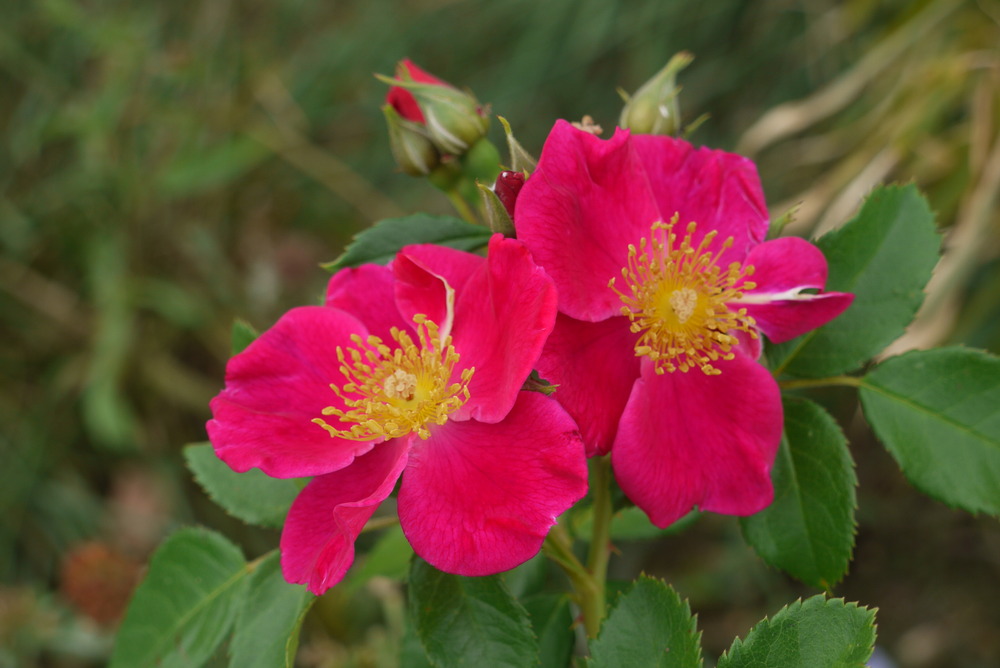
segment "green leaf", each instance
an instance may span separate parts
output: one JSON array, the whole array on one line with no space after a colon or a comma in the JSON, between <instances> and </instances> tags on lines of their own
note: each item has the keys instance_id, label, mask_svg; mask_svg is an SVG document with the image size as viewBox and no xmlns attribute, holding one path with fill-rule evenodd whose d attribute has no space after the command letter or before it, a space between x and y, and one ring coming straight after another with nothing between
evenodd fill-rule
<instances>
[{"instance_id":1,"label":"green leaf","mask_svg":"<svg viewBox=\"0 0 1000 668\"><path fill-rule=\"evenodd\" d=\"M188 467L209 496L229 514L247 523L267 527L281 527L292 502L300 490L300 486L295 479L283 479L271 478L255 468L242 474L235 472L217 457L210 444L194 444L184 447L184 456Z\"/></svg>"},{"instance_id":2,"label":"green leaf","mask_svg":"<svg viewBox=\"0 0 1000 668\"><path fill-rule=\"evenodd\" d=\"M522 603L529 614L534 631L539 643L540 662L542 666L568 666L575 642L574 621L569 598L567 594L538 594L522 599Z\"/></svg>"},{"instance_id":3,"label":"green leaf","mask_svg":"<svg viewBox=\"0 0 1000 668\"><path fill-rule=\"evenodd\" d=\"M924 288L939 258L940 238L936 231L933 215L920 192L912 185L877 188L865 202L857 216L842 227L820 238L816 243L828 260L830 272L825 290L851 292L856 295L853 303L843 314L825 326L787 343L770 347L768 354L773 368L795 376L820 377L845 373L859 368L902 334L924 299Z\"/></svg>"},{"instance_id":4,"label":"green leaf","mask_svg":"<svg viewBox=\"0 0 1000 668\"><path fill-rule=\"evenodd\" d=\"M689 605L667 584L661 580L642 575L627 592L620 596L597 637L591 644L591 660L589 665L597 667L639 666L680 668L699 667L703 665L701 654L700 633L697 629L697 618L691 615Z\"/></svg>"},{"instance_id":5,"label":"green leaf","mask_svg":"<svg viewBox=\"0 0 1000 668\"><path fill-rule=\"evenodd\" d=\"M299 633L304 618L315 598L304 586L289 584L282 576L280 565L280 555L276 550L261 561L250 576L246 597L237 617L235 630L230 648L232 668L274 668L278 666L292 668L297 651Z\"/></svg>"},{"instance_id":6,"label":"green leaf","mask_svg":"<svg viewBox=\"0 0 1000 668\"><path fill-rule=\"evenodd\" d=\"M876 434L894 457L911 482L926 493L946 503L970 511L1000 515L1000 358L978 351L960 348L945 348L927 351L916 351L886 360L863 379L860 394L865 415Z\"/></svg>"},{"instance_id":7,"label":"green leaf","mask_svg":"<svg viewBox=\"0 0 1000 668\"><path fill-rule=\"evenodd\" d=\"M167 668L201 666L211 656L229 632L242 604L248 572L247 565L238 548L219 534L204 529L186 528L178 531L168 538L153 555L147 576L135 592L117 636L109 668Z\"/></svg>"},{"instance_id":8,"label":"green leaf","mask_svg":"<svg viewBox=\"0 0 1000 668\"><path fill-rule=\"evenodd\" d=\"M854 511L856 506L854 465L844 437L835 420L819 405L802 399L784 398L785 431L772 473L775 495L773 503L765 510L740 520L747 540L765 561L810 585L830 589L847 571L854 542Z\"/></svg>"},{"instance_id":9,"label":"green leaf","mask_svg":"<svg viewBox=\"0 0 1000 668\"><path fill-rule=\"evenodd\" d=\"M415 214L410 216L382 220L356 235L343 254L334 261L322 266L332 272L348 267L353 267L367 263L386 264L406 245L421 243L431 243L467 251L472 251L486 246L491 235L489 229L453 217L424 214Z\"/></svg>"},{"instance_id":10,"label":"green leaf","mask_svg":"<svg viewBox=\"0 0 1000 668\"><path fill-rule=\"evenodd\" d=\"M417 635L411 619L408 617L404 619L404 632L400 649L400 664L401 668L434 668L428 657Z\"/></svg>"},{"instance_id":11,"label":"green leaf","mask_svg":"<svg viewBox=\"0 0 1000 668\"><path fill-rule=\"evenodd\" d=\"M730 648L719 660L716 668L862 668L872 654L876 635L874 623L876 612L839 599L826 600L822 594L803 601L798 601L782 609L771 619L766 619L757 624L744 640L736 639Z\"/></svg>"},{"instance_id":12,"label":"green leaf","mask_svg":"<svg viewBox=\"0 0 1000 668\"><path fill-rule=\"evenodd\" d=\"M410 574L409 605L416 632L432 664L436 666L536 666L539 652L538 643L532 632L528 613L507 590L499 576L463 577L440 572L421 559L414 558Z\"/></svg>"},{"instance_id":13,"label":"green leaf","mask_svg":"<svg viewBox=\"0 0 1000 668\"><path fill-rule=\"evenodd\" d=\"M231 355L238 354L247 348L260 334L248 322L238 319L233 322L231 333Z\"/></svg>"}]
</instances>

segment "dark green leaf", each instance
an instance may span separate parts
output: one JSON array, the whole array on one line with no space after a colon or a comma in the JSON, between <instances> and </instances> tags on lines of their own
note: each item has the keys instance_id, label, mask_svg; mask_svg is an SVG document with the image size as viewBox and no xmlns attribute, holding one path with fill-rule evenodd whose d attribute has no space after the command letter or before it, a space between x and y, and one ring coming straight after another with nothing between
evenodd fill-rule
<instances>
[{"instance_id":1,"label":"dark green leaf","mask_svg":"<svg viewBox=\"0 0 1000 668\"><path fill-rule=\"evenodd\" d=\"M400 650L400 664L401 668L433 668L433 665L428 658L423 646L418 638L411 619L404 619L405 627Z\"/></svg>"},{"instance_id":2,"label":"dark green leaf","mask_svg":"<svg viewBox=\"0 0 1000 668\"><path fill-rule=\"evenodd\" d=\"M231 355L235 355L246 349L259 335L257 331L248 322L238 319L233 322L231 333Z\"/></svg>"},{"instance_id":3,"label":"dark green leaf","mask_svg":"<svg viewBox=\"0 0 1000 668\"><path fill-rule=\"evenodd\" d=\"M245 600L236 619L235 630L230 648L231 666L241 668L274 668L280 666L293 668L298 645L298 637L302 622L315 597L303 586L290 584L283 578L280 566L280 555L276 550L261 561L250 576Z\"/></svg>"},{"instance_id":4,"label":"dark green leaf","mask_svg":"<svg viewBox=\"0 0 1000 668\"><path fill-rule=\"evenodd\" d=\"M876 636L874 623L875 613L854 603L847 604L841 599L826 600L822 594L785 607L771 618L763 620L753 628L744 640L736 639L728 651L719 660L716 668L862 668L872 653Z\"/></svg>"},{"instance_id":5,"label":"dark green leaf","mask_svg":"<svg viewBox=\"0 0 1000 668\"><path fill-rule=\"evenodd\" d=\"M939 257L940 238L936 231L933 215L923 197L913 185L883 187L875 190L863 205L857 216L842 227L822 237L817 243L829 262L828 291L854 292L856 298L847 311L827 325L787 343L771 347L768 356L777 371L799 376L820 377L844 373L857 369L902 334L924 299L923 290Z\"/></svg>"},{"instance_id":6,"label":"dark green leaf","mask_svg":"<svg viewBox=\"0 0 1000 668\"><path fill-rule=\"evenodd\" d=\"M343 254L334 261L323 266L331 272L368 263L387 264L401 248L410 244L431 243L468 251L485 247L491 235L490 230L453 217L424 214L415 214L410 216L382 220L356 235Z\"/></svg>"},{"instance_id":7,"label":"dark green leaf","mask_svg":"<svg viewBox=\"0 0 1000 668\"><path fill-rule=\"evenodd\" d=\"M243 601L248 572L246 563L238 548L220 535L203 529L188 528L179 530L167 539L154 554L146 577L135 593L118 633L109 668L172 668L200 666L211 656L229 632Z\"/></svg>"},{"instance_id":8,"label":"dark green leaf","mask_svg":"<svg viewBox=\"0 0 1000 668\"><path fill-rule=\"evenodd\" d=\"M691 615L689 606L666 582L642 575L625 594L621 595L604 624L597 639L591 643L591 666L603 667L631 666L685 668L702 666L700 633L697 629L697 619Z\"/></svg>"},{"instance_id":9,"label":"dark green leaf","mask_svg":"<svg viewBox=\"0 0 1000 668\"><path fill-rule=\"evenodd\" d=\"M947 348L927 351L914 351L885 361L863 379L860 395L866 418L912 483L928 494L946 503L971 511L1000 515L1000 358L969 349Z\"/></svg>"},{"instance_id":10,"label":"dark green leaf","mask_svg":"<svg viewBox=\"0 0 1000 668\"><path fill-rule=\"evenodd\" d=\"M281 527L290 505L301 489L296 480L271 478L255 468L242 474L235 472L217 457L210 444L193 444L185 447L184 454L186 462L196 479L210 497L231 515L250 524L271 527Z\"/></svg>"},{"instance_id":11,"label":"dark green leaf","mask_svg":"<svg viewBox=\"0 0 1000 668\"><path fill-rule=\"evenodd\" d=\"M847 570L854 541L854 512L856 505L855 489L857 482L847 442L835 420L821 407L810 401L786 398L784 403L785 415L785 431L772 473L775 491L774 501L767 509L740 520L745 537L763 559L808 584L828 589L843 577Z\"/></svg>"},{"instance_id":12,"label":"dark green leaf","mask_svg":"<svg viewBox=\"0 0 1000 668\"><path fill-rule=\"evenodd\" d=\"M538 638L541 667L561 667L568 666L575 642L574 622L569 599L566 594L539 594L523 598L522 602L529 614L535 634Z\"/></svg>"},{"instance_id":13,"label":"dark green leaf","mask_svg":"<svg viewBox=\"0 0 1000 668\"><path fill-rule=\"evenodd\" d=\"M410 611L417 634L432 664L436 666L536 666L539 652L538 642L533 635L527 611L512 597L499 576L463 577L440 572L421 559L414 558L410 576Z\"/></svg>"}]
</instances>

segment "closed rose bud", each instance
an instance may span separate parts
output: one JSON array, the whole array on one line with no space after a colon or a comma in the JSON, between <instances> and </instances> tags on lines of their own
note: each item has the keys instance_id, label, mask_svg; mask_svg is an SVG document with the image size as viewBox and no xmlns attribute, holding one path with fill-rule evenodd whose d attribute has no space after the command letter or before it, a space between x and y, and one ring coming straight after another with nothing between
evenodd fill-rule
<instances>
[{"instance_id":1,"label":"closed rose bud","mask_svg":"<svg viewBox=\"0 0 1000 668\"><path fill-rule=\"evenodd\" d=\"M676 75L694 59L688 52L681 52L672 57L667 65L642 86L627 102L620 115L619 125L639 134L676 135L680 127L680 112L678 98L679 88L676 83Z\"/></svg>"},{"instance_id":2,"label":"closed rose bud","mask_svg":"<svg viewBox=\"0 0 1000 668\"><path fill-rule=\"evenodd\" d=\"M377 74L379 79L391 85L387 100L403 119L424 124L430 139L441 153L452 155L461 155L486 134L489 124L488 115L475 97L425 72L405 59L398 65L395 80Z\"/></svg>"},{"instance_id":3,"label":"closed rose bud","mask_svg":"<svg viewBox=\"0 0 1000 668\"><path fill-rule=\"evenodd\" d=\"M386 104L383 108L383 112L386 119L389 135L391 151L398 166L406 173L415 176L424 176L430 173L440 162L441 155L428 136L423 125L406 119L391 104Z\"/></svg>"}]
</instances>

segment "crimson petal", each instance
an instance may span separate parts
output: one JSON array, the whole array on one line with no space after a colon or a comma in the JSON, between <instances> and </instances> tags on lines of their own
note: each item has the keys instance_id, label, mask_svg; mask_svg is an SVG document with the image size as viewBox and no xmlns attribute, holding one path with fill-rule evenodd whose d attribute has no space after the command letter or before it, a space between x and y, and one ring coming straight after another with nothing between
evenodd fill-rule
<instances>
[{"instance_id":1,"label":"crimson petal","mask_svg":"<svg viewBox=\"0 0 1000 668\"><path fill-rule=\"evenodd\" d=\"M240 473L256 466L269 475L281 478L319 475L343 468L373 447L374 442L363 442L334 438L311 420L321 417L323 408L333 405L344 407L329 385L344 380L335 351L338 346L352 347L351 334L367 336L364 326L352 316L337 309L322 307L299 307L288 312L241 353L229 360L226 372L226 387L210 403L214 418L205 425L218 457Z\"/></svg>"},{"instance_id":2,"label":"crimson petal","mask_svg":"<svg viewBox=\"0 0 1000 668\"><path fill-rule=\"evenodd\" d=\"M596 323L583 322L560 314L537 365L541 377L557 386L554 396L578 423L589 456L604 454L611 448L621 416L633 384L639 376L640 363L634 352L637 335L630 332L628 319L621 317L615 317Z\"/></svg>"},{"instance_id":3,"label":"crimson petal","mask_svg":"<svg viewBox=\"0 0 1000 668\"><path fill-rule=\"evenodd\" d=\"M356 459L352 465L339 471L314 478L300 493L292 504L285 522L280 544L282 568L287 582L306 584L314 594L321 594L341 580L354 559L354 543L359 533L382 501L391 493L406 463L410 438L400 438L381 444L371 452Z\"/></svg>"},{"instance_id":4,"label":"crimson petal","mask_svg":"<svg viewBox=\"0 0 1000 668\"><path fill-rule=\"evenodd\" d=\"M611 455L616 478L625 494L660 527L668 526L694 508L731 515L748 515L765 508L774 496L769 474L782 434L783 414L777 383L766 369L741 354L731 361L715 363L722 375L709 376L697 371L656 374L652 363L643 359L641 379L637 381L624 411Z\"/></svg>"},{"instance_id":5,"label":"crimson petal","mask_svg":"<svg viewBox=\"0 0 1000 668\"><path fill-rule=\"evenodd\" d=\"M620 275L627 262L628 246L649 235L651 224L661 218L643 168L632 148L628 131L618 129L610 140L602 140L563 121L558 121L547 138L536 170L526 182L517 199L515 213L518 237L528 245L537 260L553 278L559 291L559 310L579 320L598 321L620 314L621 300L608 286L609 280Z\"/></svg>"},{"instance_id":6,"label":"crimson petal","mask_svg":"<svg viewBox=\"0 0 1000 668\"><path fill-rule=\"evenodd\" d=\"M521 392L512 410L501 423L487 424L476 421L450 422L433 430L430 440L414 443L400 489L398 503L401 525L416 553L440 570L461 575L475 576L507 571L535 555L556 518L586 494L586 461L575 423L555 401L536 392Z\"/></svg>"},{"instance_id":7,"label":"crimson petal","mask_svg":"<svg viewBox=\"0 0 1000 668\"><path fill-rule=\"evenodd\" d=\"M827 263L820 250L809 242L795 237L785 237L766 242L754 248L745 260L755 268L751 280L757 285L754 289L746 291L743 299L733 304L734 308L746 308L748 314L754 318L758 327L775 343L787 341L823 325L841 314L852 303L854 296L848 293L833 292L816 294L803 293L803 289L824 289L827 276Z\"/></svg>"},{"instance_id":8,"label":"crimson petal","mask_svg":"<svg viewBox=\"0 0 1000 668\"><path fill-rule=\"evenodd\" d=\"M459 368L476 367L469 384L470 400L451 416L454 420L472 418L482 422L497 422L506 415L535 364L555 321L557 305L556 289L546 272L535 264L527 248L519 241L496 235L490 240L486 263L467 280L456 300L453 345L461 357Z\"/></svg>"},{"instance_id":9,"label":"crimson petal","mask_svg":"<svg viewBox=\"0 0 1000 668\"><path fill-rule=\"evenodd\" d=\"M342 309L352 314L364 323L370 334L377 336L384 341L391 341L390 328L403 326L402 317L394 305L393 276L390 268L382 265L366 264L355 268L342 269L332 276L328 284L325 303L329 306Z\"/></svg>"}]
</instances>

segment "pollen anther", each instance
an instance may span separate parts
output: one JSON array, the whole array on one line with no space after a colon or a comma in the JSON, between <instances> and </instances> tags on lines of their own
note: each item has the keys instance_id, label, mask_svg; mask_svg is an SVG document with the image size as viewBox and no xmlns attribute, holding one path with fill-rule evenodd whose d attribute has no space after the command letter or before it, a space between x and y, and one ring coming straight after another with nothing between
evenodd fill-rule
<instances>
[{"instance_id":1,"label":"pollen anther","mask_svg":"<svg viewBox=\"0 0 1000 668\"><path fill-rule=\"evenodd\" d=\"M451 382L459 356L452 345L450 336L441 338L438 326L420 313L414 318L417 342L406 332L392 327L391 334L395 347L389 347L377 335L363 339L357 335L350 337L356 346L345 349L338 346L336 352L345 383L329 385L334 393L343 401L344 407L328 406L322 410L322 415L335 417L347 428L339 428L318 417L311 420L334 437L360 441L397 438L414 432L423 439L429 438L431 424L443 425L451 414L469 400L468 384L474 372L472 366L458 373L457 382Z\"/></svg>"},{"instance_id":2,"label":"pollen anther","mask_svg":"<svg viewBox=\"0 0 1000 668\"><path fill-rule=\"evenodd\" d=\"M629 245L627 264L621 271L626 290L619 290L615 285L618 279L612 278L608 285L622 300L622 314L629 318L631 332L641 334L635 346L635 355L650 357L658 374L697 368L709 376L721 373L714 362L734 359L732 349L738 342L736 333L742 331L752 338L757 338L754 319L744 309L729 306L743 297L743 291L757 287L746 278L753 274L753 267L734 262L724 269L718 265L722 254L733 245L732 237L715 246L716 231L707 232L697 246L692 242L697 223L689 223L682 238L674 230L679 218L676 214L669 223L654 222L649 238L642 238L638 246Z\"/></svg>"}]
</instances>

